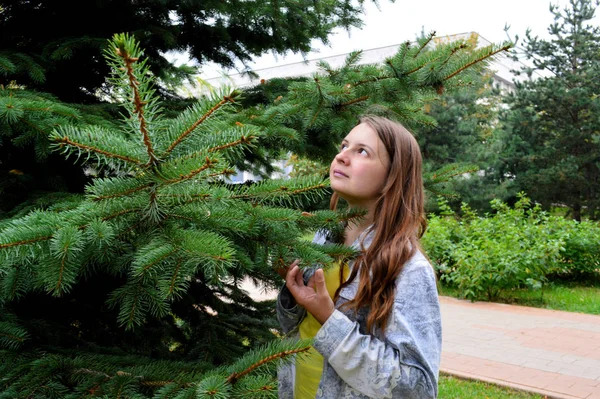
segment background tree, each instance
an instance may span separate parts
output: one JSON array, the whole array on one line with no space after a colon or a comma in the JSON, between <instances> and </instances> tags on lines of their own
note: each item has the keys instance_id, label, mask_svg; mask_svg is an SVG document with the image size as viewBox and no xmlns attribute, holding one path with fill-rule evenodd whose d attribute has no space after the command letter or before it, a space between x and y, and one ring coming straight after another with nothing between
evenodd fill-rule
<instances>
[{"instance_id":1,"label":"background tree","mask_svg":"<svg viewBox=\"0 0 600 399\"><path fill-rule=\"evenodd\" d=\"M502 156L499 172L503 180L511 183L515 191L525 191L532 199L548 207L554 204L568 207L573 218L579 220L584 212L592 219L598 219L600 200L600 102L598 98L600 91L600 28L589 24L594 15L598 2L590 0L571 0L570 5L562 11L551 5L550 9L555 21L548 29L552 39L543 41L527 32L524 47L524 54L533 65L520 71L530 78L516 84L516 92L506 99L511 109L502 116L504 127L501 139L503 143ZM543 74L533 80L534 73Z\"/></svg>"},{"instance_id":2,"label":"background tree","mask_svg":"<svg viewBox=\"0 0 600 399\"><path fill-rule=\"evenodd\" d=\"M15 79L20 84L53 94L60 100L72 103L98 102L98 90L107 96L105 78L109 71L101 56L107 41L114 33L128 32L135 36L150 57L149 65L153 74L164 81L187 76L196 70L186 66L176 67L167 57L168 52L187 52L200 66L210 60L229 68L237 61L245 62L268 51L280 52L310 52L312 40L318 39L326 43L331 32L338 27L357 27L361 25L361 8L365 0L282 0L275 2L251 1L189 0L159 0L123 1L103 0L90 2L70 0L57 2L49 0L33 2L22 0L4 0L0 12L0 85Z\"/></svg>"},{"instance_id":3,"label":"background tree","mask_svg":"<svg viewBox=\"0 0 600 399\"><path fill-rule=\"evenodd\" d=\"M427 209L437 210L437 198L434 194L442 194L447 197L448 204L458 211L462 202L468 203L472 208L484 211L490 210L490 201L495 198L503 200L510 196L505 186L498 181L495 170L498 159L498 142L494 140L500 111L502 106L502 93L493 83L493 71L486 67L467 84L458 89L445 92L436 100L426 105L425 112L436 121L435 125L421 125L414 130L422 151L425 173L431 175L450 166L466 173L449 180L435 192L430 193ZM472 48L476 48L479 39L477 34L473 34L465 40Z\"/></svg>"}]
</instances>

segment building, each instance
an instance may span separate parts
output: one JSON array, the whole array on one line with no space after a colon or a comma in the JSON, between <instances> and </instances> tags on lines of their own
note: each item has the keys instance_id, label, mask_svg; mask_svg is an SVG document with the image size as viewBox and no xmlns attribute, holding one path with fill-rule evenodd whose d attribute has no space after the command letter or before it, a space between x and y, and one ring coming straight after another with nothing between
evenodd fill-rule
<instances>
[{"instance_id":1,"label":"building","mask_svg":"<svg viewBox=\"0 0 600 399\"><path fill-rule=\"evenodd\" d=\"M279 65L256 69L249 73L242 73L224 74L201 80L200 88L192 89L188 87L185 89L186 93L196 93L209 90L213 87L219 87L225 85L241 88L257 85L261 79L268 80L274 78L281 78L305 76L310 76L319 70L318 64L323 61L335 68L343 65L348 53L338 55ZM499 54L491 65L494 82L502 91L514 91L514 75L511 70L520 69L520 65L503 54ZM363 50L359 64L371 64L383 62L387 58L393 56L398 51L400 44ZM492 43L483 38L475 32L467 32L444 37L436 37L434 42L449 41L476 37L478 45L482 47Z\"/></svg>"}]
</instances>

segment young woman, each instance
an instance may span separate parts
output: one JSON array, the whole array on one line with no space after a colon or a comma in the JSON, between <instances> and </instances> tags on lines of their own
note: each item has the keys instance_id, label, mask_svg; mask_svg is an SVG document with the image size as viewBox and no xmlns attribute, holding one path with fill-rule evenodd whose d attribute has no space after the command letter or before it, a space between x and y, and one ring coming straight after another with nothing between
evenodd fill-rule
<instances>
[{"instance_id":1,"label":"young woman","mask_svg":"<svg viewBox=\"0 0 600 399\"><path fill-rule=\"evenodd\" d=\"M361 251L357 258L346 265L339 265L325 272L321 269L300 271L297 260L283 272L286 282L278 296L277 313L283 332L314 339L312 351L279 369L279 398L289 399L391 398L413 399L436 398L441 348L441 319L434 271L420 249L419 240L426 228L420 149L412 134L400 124L385 118L367 115L360 118L360 122L345 138L330 168L330 179L333 192L332 207L336 207L338 197L344 199L349 207L366 209L366 216L357 224L349 223L345 230L344 243ZM318 234L313 241L323 244L331 241L326 235Z\"/></svg>"}]
</instances>

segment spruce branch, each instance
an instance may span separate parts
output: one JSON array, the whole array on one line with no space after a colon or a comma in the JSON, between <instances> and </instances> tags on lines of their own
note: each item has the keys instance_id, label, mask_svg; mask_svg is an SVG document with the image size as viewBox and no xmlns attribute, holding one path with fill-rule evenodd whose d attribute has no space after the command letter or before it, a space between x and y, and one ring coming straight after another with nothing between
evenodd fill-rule
<instances>
[{"instance_id":1,"label":"spruce branch","mask_svg":"<svg viewBox=\"0 0 600 399\"><path fill-rule=\"evenodd\" d=\"M117 217L133 213L141 212L141 208L132 208L130 209L124 209L120 211L113 213L103 217L102 218L103 221L108 221Z\"/></svg>"},{"instance_id":2,"label":"spruce branch","mask_svg":"<svg viewBox=\"0 0 600 399\"><path fill-rule=\"evenodd\" d=\"M249 135L251 136L243 136L238 140L225 144L214 147L208 149L207 152L217 152L234 147L240 145L246 145L251 144L253 140L254 140L258 137L254 136L253 136Z\"/></svg>"},{"instance_id":3,"label":"spruce branch","mask_svg":"<svg viewBox=\"0 0 600 399\"><path fill-rule=\"evenodd\" d=\"M137 256L132 265L132 274L136 277L141 278L144 282L148 282L155 277L160 270L156 270L155 267L159 265L168 258L177 253L177 248L169 243L158 240L154 240L137 252Z\"/></svg>"},{"instance_id":4,"label":"spruce branch","mask_svg":"<svg viewBox=\"0 0 600 399\"><path fill-rule=\"evenodd\" d=\"M451 50L446 58L440 65L439 69L441 70L452 58L455 54L456 54L461 50L468 48L467 44L465 43L460 43L460 42L451 48Z\"/></svg>"},{"instance_id":5,"label":"spruce branch","mask_svg":"<svg viewBox=\"0 0 600 399\"><path fill-rule=\"evenodd\" d=\"M388 79L394 79L394 77L388 76L377 76L371 78L359 81L353 84L354 87L356 87L367 84L382 81ZM392 68L396 75L395 78L398 78L399 76L397 71L391 63L389 60L385 62Z\"/></svg>"},{"instance_id":6,"label":"spruce branch","mask_svg":"<svg viewBox=\"0 0 600 399\"><path fill-rule=\"evenodd\" d=\"M234 384L247 375L263 367L272 365L275 361L285 359L289 361L292 356L305 353L311 348L312 340L307 339L301 340L282 339L272 341L249 352L235 363L230 366L226 369L229 374L226 379L227 383Z\"/></svg>"},{"instance_id":7,"label":"spruce branch","mask_svg":"<svg viewBox=\"0 0 600 399\"><path fill-rule=\"evenodd\" d=\"M178 145L209 117L213 114L219 109L223 106L228 103L235 103L237 97L241 94L237 91L233 91L228 95L224 96L222 100L217 103L216 105L211 108L199 119L188 128L178 137L174 141L166 150L165 153L166 155L170 154L177 145Z\"/></svg>"},{"instance_id":8,"label":"spruce branch","mask_svg":"<svg viewBox=\"0 0 600 399\"><path fill-rule=\"evenodd\" d=\"M407 76L415 73L421 70L427 66L428 66L430 62L435 61L436 58L442 56L440 55L439 55L435 58L431 59L427 62L422 62L412 69L408 71L403 73L403 75Z\"/></svg>"},{"instance_id":9,"label":"spruce branch","mask_svg":"<svg viewBox=\"0 0 600 399\"><path fill-rule=\"evenodd\" d=\"M48 106L42 107L30 107L24 106L26 107L22 107L23 111L41 112L53 114L60 115L74 119L78 118L81 116L69 108L65 107L52 107Z\"/></svg>"},{"instance_id":10,"label":"spruce branch","mask_svg":"<svg viewBox=\"0 0 600 399\"><path fill-rule=\"evenodd\" d=\"M169 282L167 290L167 298L173 298L176 296L178 289L178 283L177 283L180 278L182 267L182 261L181 259L177 259L176 264L173 270L172 276Z\"/></svg>"},{"instance_id":11,"label":"spruce branch","mask_svg":"<svg viewBox=\"0 0 600 399\"><path fill-rule=\"evenodd\" d=\"M98 154L110 158L119 159L132 164L137 165L141 165L142 161L138 159L124 155L119 154L110 152L106 150L96 147L73 141L67 136L57 137L55 134L54 139L59 144L59 148L62 148L66 146L70 146L75 148L89 152Z\"/></svg>"},{"instance_id":12,"label":"spruce branch","mask_svg":"<svg viewBox=\"0 0 600 399\"><path fill-rule=\"evenodd\" d=\"M126 196L137 193L139 191L145 190L153 185L152 183L148 183L150 184L145 184L138 187L132 188L121 192L104 195L99 195L91 197L93 201L100 201Z\"/></svg>"},{"instance_id":13,"label":"spruce branch","mask_svg":"<svg viewBox=\"0 0 600 399\"><path fill-rule=\"evenodd\" d=\"M240 372L230 374L227 378L227 383L235 384L239 379L261 367L270 362L284 358L293 355L306 352L312 347L307 346L302 348L290 350L283 351L269 356L251 365L246 369Z\"/></svg>"},{"instance_id":14,"label":"spruce branch","mask_svg":"<svg viewBox=\"0 0 600 399\"><path fill-rule=\"evenodd\" d=\"M367 95L345 102L341 103L336 106L336 108L341 109L348 106L356 104L362 102L366 101L371 97Z\"/></svg>"},{"instance_id":15,"label":"spruce branch","mask_svg":"<svg viewBox=\"0 0 600 399\"><path fill-rule=\"evenodd\" d=\"M205 159L204 164L198 168L189 172L189 173L185 175L181 175L176 178L164 181L164 184L173 184L188 180L194 177L205 170L212 168L216 164L218 163L218 159L214 158L209 158L208 155Z\"/></svg>"},{"instance_id":16,"label":"spruce branch","mask_svg":"<svg viewBox=\"0 0 600 399\"><path fill-rule=\"evenodd\" d=\"M27 245L39 242L48 240L52 238L52 234L48 236L43 236L27 240L23 240L14 242L9 242L2 244L0 242L0 249L4 249L17 246Z\"/></svg>"},{"instance_id":17,"label":"spruce branch","mask_svg":"<svg viewBox=\"0 0 600 399\"><path fill-rule=\"evenodd\" d=\"M486 52L472 60L467 63L459 68L455 71L444 78L443 77L443 81L447 81L455 76L471 67L476 64L480 63L493 57L499 53L503 51L509 51L512 46L513 45L509 44L501 47L488 53Z\"/></svg>"},{"instance_id":18,"label":"spruce branch","mask_svg":"<svg viewBox=\"0 0 600 399\"><path fill-rule=\"evenodd\" d=\"M324 101L324 96L319 79L319 78L315 77L314 79L317 89L319 100L316 106L316 109L312 118L309 124L309 127L313 125L315 122L321 110L322 105Z\"/></svg>"},{"instance_id":19,"label":"spruce branch","mask_svg":"<svg viewBox=\"0 0 600 399\"><path fill-rule=\"evenodd\" d=\"M315 182L316 179L298 179L299 186L294 188L294 182L283 180L278 180L264 181L253 186L241 189L239 194L234 194L229 198L236 199L258 200L263 202L275 199L279 201L292 198L299 195L313 193L320 193L325 189L329 187L327 182Z\"/></svg>"},{"instance_id":20,"label":"spruce branch","mask_svg":"<svg viewBox=\"0 0 600 399\"><path fill-rule=\"evenodd\" d=\"M27 331L10 320L0 321L0 346L9 349L15 350L22 346L22 345L29 337Z\"/></svg>"},{"instance_id":21,"label":"spruce branch","mask_svg":"<svg viewBox=\"0 0 600 399\"><path fill-rule=\"evenodd\" d=\"M134 114L137 115L140 125L140 129L147 152L149 158L147 166L155 166L160 162L154 152L153 146L149 136L148 125L144 113L147 102L142 101L139 90L139 82L134 71L133 64L139 61L139 56L142 54L130 54L125 48L125 43L121 42L121 44L118 39L116 41L118 45L114 50L116 55L122 58L124 64L124 68L133 94L133 98ZM123 36L121 36L122 41L127 39Z\"/></svg>"},{"instance_id":22,"label":"spruce branch","mask_svg":"<svg viewBox=\"0 0 600 399\"><path fill-rule=\"evenodd\" d=\"M420 40L419 46L417 50L413 56L413 58L417 58L418 55L427 47L434 37L435 37L436 33L434 30L433 32L429 33L425 39L421 41Z\"/></svg>"},{"instance_id":23,"label":"spruce branch","mask_svg":"<svg viewBox=\"0 0 600 399\"><path fill-rule=\"evenodd\" d=\"M27 118L23 117L19 117L18 119L20 123L28 125L29 127L38 132L44 134L48 134L47 130L45 130L39 125L35 123Z\"/></svg>"},{"instance_id":24,"label":"spruce branch","mask_svg":"<svg viewBox=\"0 0 600 399\"><path fill-rule=\"evenodd\" d=\"M398 63L399 68L403 70L404 63L411 47L410 48L411 44L410 42L404 42L400 47L398 51L395 56L391 58L389 63L385 62L392 66L392 59L394 63ZM396 74L396 77L399 78L399 74Z\"/></svg>"}]
</instances>

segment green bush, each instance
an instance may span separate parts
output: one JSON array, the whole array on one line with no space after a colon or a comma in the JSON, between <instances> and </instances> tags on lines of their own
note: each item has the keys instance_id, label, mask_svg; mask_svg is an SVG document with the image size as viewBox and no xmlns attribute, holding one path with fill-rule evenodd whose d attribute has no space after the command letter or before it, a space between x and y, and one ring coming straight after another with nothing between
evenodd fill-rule
<instances>
[{"instance_id":1,"label":"green bush","mask_svg":"<svg viewBox=\"0 0 600 399\"><path fill-rule=\"evenodd\" d=\"M568 220L555 218L554 222L555 228L560 229L565 236L565 247L561 254L561 261L554 273L549 277L552 279L560 279L583 280L593 275L600 273L600 227L597 222L589 221L582 221Z\"/></svg>"},{"instance_id":2,"label":"green bush","mask_svg":"<svg viewBox=\"0 0 600 399\"><path fill-rule=\"evenodd\" d=\"M457 287L465 298L495 300L501 292L523 287L539 289L551 278L575 277L598 272L600 256L600 226L593 222L578 222L548 215L538 204L532 205L530 199L521 193L518 201L513 208L497 199L490 202L495 213L479 216L463 203L461 217L453 213L444 199L440 200L440 214L429 216L429 226L423 241L425 250L435 264L441 283Z\"/></svg>"}]
</instances>

